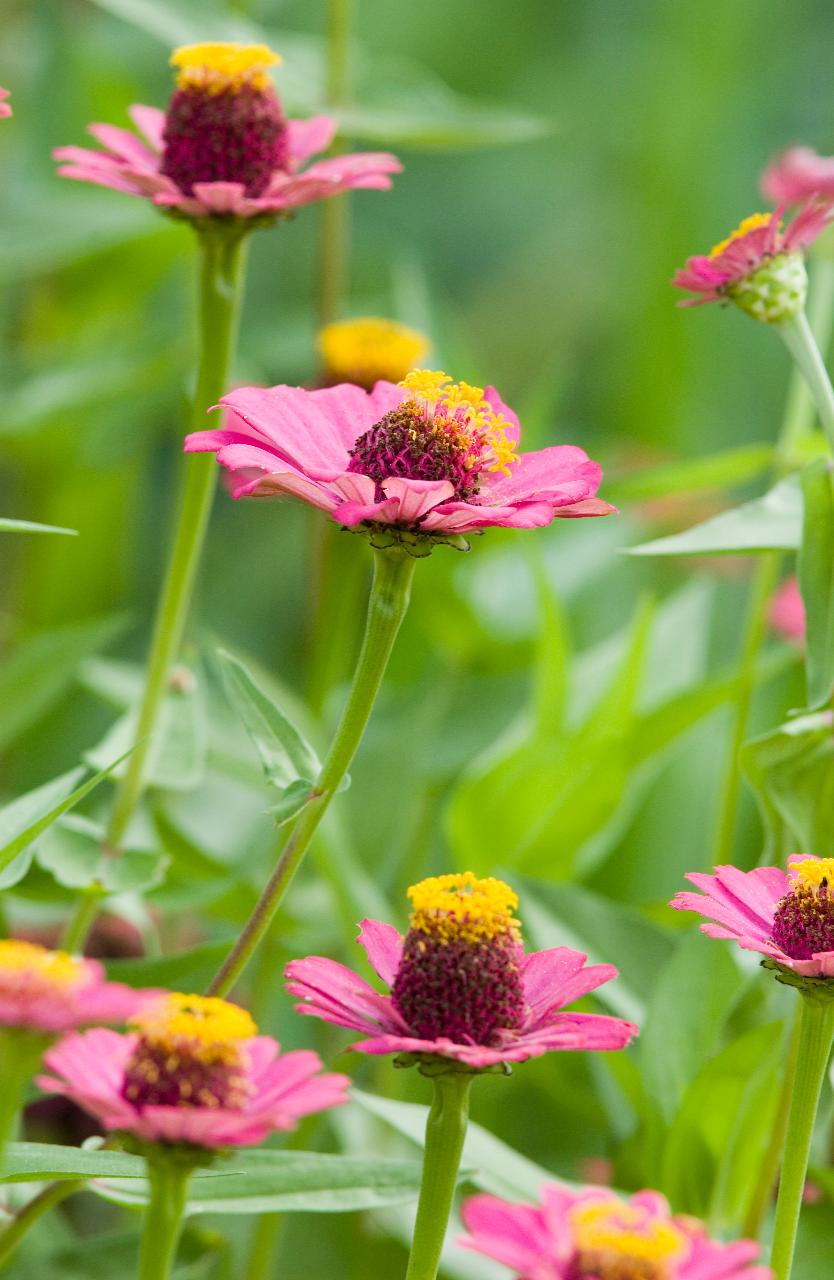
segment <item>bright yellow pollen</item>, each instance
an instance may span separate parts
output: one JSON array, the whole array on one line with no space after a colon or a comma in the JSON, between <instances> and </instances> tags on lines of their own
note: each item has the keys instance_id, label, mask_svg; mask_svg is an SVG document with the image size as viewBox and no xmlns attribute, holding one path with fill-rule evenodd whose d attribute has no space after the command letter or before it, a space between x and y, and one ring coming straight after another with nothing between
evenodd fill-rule
<instances>
[{"instance_id":1,"label":"bright yellow pollen","mask_svg":"<svg viewBox=\"0 0 834 1280\"><path fill-rule=\"evenodd\" d=\"M170 1047L174 1051L179 1041L187 1040L194 1056L213 1061L229 1052L236 1055L238 1043L257 1034L257 1026L249 1014L238 1006L219 998L177 993L168 993L155 1000L131 1019L130 1026L142 1035L144 1040L158 1047Z\"/></svg>"},{"instance_id":2,"label":"bright yellow pollen","mask_svg":"<svg viewBox=\"0 0 834 1280\"><path fill-rule=\"evenodd\" d=\"M440 371L415 370L400 381L399 386L406 390L418 404L438 418L445 416L457 421L471 434L481 436L482 446L479 469L500 471L509 476L511 464L519 459L509 435L511 425L484 397L484 389L464 382L453 383L448 375Z\"/></svg>"},{"instance_id":3,"label":"bright yellow pollen","mask_svg":"<svg viewBox=\"0 0 834 1280\"><path fill-rule=\"evenodd\" d=\"M410 919L411 928L429 934L443 942L462 940L472 942L488 940L509 933L518 938L521 924L511 915L518 905L518 896L506 883L494 878L479 879L471 871L426 879L410 887L408 893L413 909Z\"/></svg>"},{"instance_id":4,"label":"bright yellow pollen","mask_svg":"<svg viewBox=\"0 0 834 1280\"><path fill-rule=\"evenodd\" d=\"M265 90L271 83L266 67L281 64L282 58L264 45L246 45L229 42L210 42L179 47L170 57L170 64L180 69L177 78L178 88L200 88L212 93L246 84L258 90Z\"/></svg>"},{"instance_id":5,"label":"bright yellow pollen","mask_svg":"<svg viewBox=\"0 0 834 1280\"><path fill-rule=\"evenodd\" d=\"M63 951L53 951L36 944L15 940L0 940L0 983L7 976L28 974L61 987L71 986L84 976L84 964Z\"/></svg>"},{"instance_id":6,"label":"bright yellow pollen","mask_svg":"<svg viewBox=\"0 0 834 1280\"><path fill-rule=\"evenodd\" d=\"M571 1226L577 1249L580 1253L614 1252L637 1260L662 1262L682 1252L687 1244L685 1236L672 1222L664 1219L647 1220L645 1212L636 1207L621 1203L601 1200L595 1203L575 1205L570 1211Z\"/></svg>"},{"instance_id":7,"label":"bright yellow pollen","mask_svg":"<svg viewBox=\"0 0 834 1280\"><path fill-rule=\"evenodd\" d=\"M379 379L399 383L428 351L429 341L422 333L394 321L375 317L361 317L325 326L318 334L318 347L328 378L333 381L347 381L370 387Z\"/></svg>"},{"instance_id":8,"label":"bright yellow pollen","mask_svg":"<svg viewBox=\"0 0 834 1280\"><path fill-rule=\"evenodd\" d=\"M726 238L715 245L707 256L714 258L720 255L731 243L752 231L769 223L772 218L772 214L766 213L757 213L744 219L734 231Z\"/></svg>"},{"instance_id":9,"label":"bright yellow pollen","mask_svg":"<svg viewBox=\"0 0 834 1280\"><path fill-rule=\"evenodd\" d=\"M792 874L795 887L818 891L824 880L834 891L834 858L828 857L817 859L796 855L788 859L788 870Z\"/></svg>"}]
</instances>

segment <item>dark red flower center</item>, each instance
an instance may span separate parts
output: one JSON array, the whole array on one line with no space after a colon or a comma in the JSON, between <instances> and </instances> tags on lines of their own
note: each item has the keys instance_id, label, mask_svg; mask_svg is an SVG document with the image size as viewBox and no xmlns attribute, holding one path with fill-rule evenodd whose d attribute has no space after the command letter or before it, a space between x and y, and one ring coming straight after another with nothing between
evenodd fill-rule
<instances>
[{"instance_id":1,"label":"dark red flower center","mask_svg":"<svg viewBox=\"0 0 834 1280\"><path fill-rule=\"evenodd\" d=\"M652 1259L629 1257L614 1251L586 1251L578 1254L572 1263L567 1280L670 1280L670 1272L665 1262Z\"/></svg>"},{"instance_id":2,"label":"dark red flower center","mask_svg":"<svg viewBox=\"0 0 834 1280\"><path fill-rule=\"evenodd\" d=\"M521 971L523 955L516 921L510 916L515 896L501 881L477 880L470 872L460 876L446 876L424 881L408 890L415 907L392 991L393 1002L415 1037L430 1040L444 1037L461 1044L493 1045L502 1030L519 1028L524 1017L525 999Z\"/></svg>"},{"instance_id":3,"label":"dark red flower center","mask_svg":"<svg viewBox=\"0 0 834 1280\"><path fill-rule=\"evenodd\" d=\"M243 1109L250 1097L251 1089L240 1052L223 1047L222 1052L208 1053L205 1045L178 1038L164 1042L142 1036L126 1066L121 1093L124 1098L138 1108L151 1105Z\"/></svg>"},{"instance_id":4,"label":"dark red flower center","mask_svg":"<svg viewBox=\"0 0 834 1280\"><path fill-rule=\"evenodd\" d=\"M290 160L286 122L279 99L271 87L262 88L247 82L220 89L195 85L178 88L171 99L166 116L161 172L173 180L184 193L192 196L194 184L217 182L242 183L249 198L263 195L275 170L287 170Z\"/></svg>"},{"instance_id":5,"label":"dark red flower center","mask_svg":"<svg viewBox=\"0 0 834 1280\"><path fill-rule=\"evenodd\" d=\"M376 483L376 500L381 501L385 496L381 486L383 481L395 477L429 481L447 480L453 485L455 498L470 502L479 491L479 463L484 442L480 434L468 432L458 420L431 415L413 401L405 401L358 438L350 453L348 471L369 476Z\"/></svg>"},{"instance_id":6,"label":"dark red flower center","mask_svg":"<svg viewBox=\"0 0 834 1280\"><path fill-rule=\"evenodd\" d=\"M817 888L800 883L780 901L775 912L771 937L778 947L792 959L805 960L820 952L834 951L834 903L827 879L823 878Z\"/></svg>"}]
</instances>

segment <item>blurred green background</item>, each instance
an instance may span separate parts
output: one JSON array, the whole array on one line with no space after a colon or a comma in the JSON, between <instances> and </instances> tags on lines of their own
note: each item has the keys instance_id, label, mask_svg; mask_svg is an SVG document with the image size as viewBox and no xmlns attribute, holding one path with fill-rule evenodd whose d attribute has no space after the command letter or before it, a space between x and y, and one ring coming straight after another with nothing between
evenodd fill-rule
<instances>
[{"instance_id":1,"label":"blurred green background","mask_svg":"<svg viewBox=\"0 0 834 1280\"><path fill-rule=\"evenodd\" d=\"M470 381L493 382L521 414L529 447L576 442L601 461L621 517L477 539L469 557L442 548L418 568L413 604L352 782L311 865L292 893L253 991L266 1025L331 1057L347 1038L293 1018L279 994L280 963L307 948L355 960L351 925L365 909L404 922L406 885L453 865L505 873L519 885L530 944L571 943L622 968L611 1008L645 1025L640 1048L599 1062L557 1055L478 1086L474 1116L519 1150L565 1177L591 1176L584 1158L601 1156L620 1186L661 1185L682 1210L707 1214L716 1228L737 1232L775 1098L786 997L718 944L690 935L664 905L687 869L711 865L731 684L750 572L746 561L629 560L620 548L687 525L761 488L768 451L709 488L633 477L656 466L775 438L784 403L789 359L773 336L735 312L679 310L668 279L689 253L705 251L760 205L757 176L772 153L797 140L827 151L834 140L831 15L828 3L670 4L664 0L426 0L414 5L355 0L354 97L343 128L355 146L394 149L406 165L392 192L351 197L352 255L344 314L390 314L431 334L438 366ZM171 522L193 357L195 253L191 233L140 201L54 177L50 148L83 141L89 120L126 124L127 104L168 100L170 47L183 41L264 34L286 60L275 80L293 114L323 109L323 3L124 0L3 0L0 82L12 89L15 117L0 127L0 378L0 514L76 528L78 538L5 536L0 544L0 733L2 793L13 797L68 769L100 740L136 685ZM333 534L348 588L325 606L310 644L313 525L323 517L287 503L234 503L220 490L197 602L190 649L208 700L207 731L193 747L205 780L196 790L159 787L144 823L146 844L183 839L217 863L198 891L176 867L148 900L116 903L166 953L233 937L270 860L269 794L215 674L219 643L242 655L324 742L341 704L362 614L367 553L359 540ZM320 208L254 237L235 381L313 380ZM304 1244L311 1274L364 1276L399 1259L398 1224L335 1219L316 1232L298 1215L283 1238L285 1270ZM757 728L772 727L803 700L798 658L774 640L754 711ZM29 924L59 919L71 898L44 858L10 894L9 920ZM332 1131L303 1136L394 1150L392 1136L355 1111ZM365 1087L424 1102L423 1081L394 1075L386 1063L355 1070ZM752 866L763 843L752 795L744 794L735 860ZM738 1146L734 1117L744 1107L759 1116L756 1143ZM214 951L175 979L205 982L217 958ZM810 1234L795 1280L819 1278ZM821 1207L807 1229L831 1230L831 1212ZM448 1274L490 1276L464 1258ZM54 1265L46 1245L21 1267Z\"/></svg>"}]
</instances>

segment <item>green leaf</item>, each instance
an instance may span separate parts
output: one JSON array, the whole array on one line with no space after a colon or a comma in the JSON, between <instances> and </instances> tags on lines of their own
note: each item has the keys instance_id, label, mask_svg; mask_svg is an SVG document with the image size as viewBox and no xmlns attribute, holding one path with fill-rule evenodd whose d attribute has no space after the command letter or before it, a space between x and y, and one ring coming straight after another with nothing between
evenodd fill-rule
<instances>
[{"instance_id":1,"label":"green leaf","mask_svg":"<svg viewBox=\"0 0 834 1280\"><path fill-rule=\"evenodd\" d=\"M489 1131L476 1123L469 1123L461 1162L467 1171L467 1179L484 1191L512 1199L538 1201L543 1182L555 1180L552 1174L492 1135ZM380 1119L420 1147L424 1145L428 1107L396 1101L353 1089L351 1096L364 1110Z\"/></svg>"},{"instance_id":2,"label":"green leaf","mask_svg":"<svg viewBox=\"0 0 834 1280\"><path fill-rule=\"evenodd\" d=\"M221 650L218 654L229 697L238 711L259 755L267 782L284 792L291 785L303 780L309 788L318 776L321 766L314 749L255 680L245 666L228 652Z\"/></svg>"},{"instance_id":3,"label":"green leaf","mask_svg":"<svg viewBox=\"0 0 834 1280\"><path fill-rule=\"evenodd\" d=\"M13 532L55 534L77 536L77 530L22 520L7 518L0 518L0 532Z\"/></svg>"},{"instance_id":4,"label":"green leaf","mask_svg":"<svg viewBox=\"0 0 834 1280\"><path fill-rule=\"evenodd\" d=\"M7 1145L0 1183L11 1183L35 1181L57 1181L98 1177L142 1179L145 1173L145 1160L141 1157L121 1152L56 1145L45 1143L13 1142Z\"/></svg>"},{"instance_id":5,"label":"green leaf","mask_svg":"<svg viewBox=\"0 0 834 1280\"><path fill-rule=\"evenodd\" d=\"M182 665L180 687L169 689L164 698L148 756L147 773L150 785L159 789L183 791L195 790L204 778L208 745L207 711L201 674ZM136 705L114 723L99 743L85 754L85 758L92 767L101 767L103 761L127 751L135 743L139 710ZM116 771L116 777L122 776L124 769Z\"/></svg>"},{"instance_id":6,"label":"green leaf","mask_svg":"<svg viewBox=\"0 0 834 1280\"><path fill-rule=\"evenodd\" d=\"M297 780L286 787L280 800L274 805L270 807L270 811L275 817L276 825L281 826L295 818L307 805L314 796L313 784L307 779L302 778Z\"/></svg>"},{"instance_id":7,"label":"green leaf","mask_svg":"<svg viewBox=\"0 0 834 1280\"><path fill-rule=\"evenodd\" d=\"M112 770L115 764L111 764L80 785L75 785L85 772L81 768L73 770L17 799L0 811L0 871L8 866L39 836L59 818L89 794Z\"/></svg>"},{"instance_id":8,"label":"green leaf","mask_svg":"<svg viewBox=\"0 0 834 1280\"><path fill-rule=\"evenodd\" d=\"M53 826L41 839L36 854L38 864L50 872L58 883L69 889L82 889L97 883L106 893L137 892L147 890L162 882L169 860L166 854L158 851L125 848L116 857L103 849L104 830L85 818L71 815Z\"/></svg>"},{"instance_id":9,"label":"green leaf","mask_svg":"<svg viewBox=\"0 0 834 1280\"><path fill-rule=\"evenodd\" d=\"M38 634L21 644L0 667L0 749L5 748L49 710L67 692L75 677L76 669L86 657L111 642L126 626L125 616L111 616L90 622L78 623Z\"/></svg>"},{"instance_id":10,"label":"green leaf","mask_svg":"<svg viewBox=\"0 0 834 1280\"><path fill-rule=\"evenodd\" d=\"M280 1212L352 1212L408 1202L418 1196L422 1170L421 1162L297 1151L260 1150L254 1149L237 1154L215 1166L216 1176L209 1181L196 1177L191 1184L186 1212L189 1217L209 1213L224 1214L254 1214ZM121 1204L142 1205L147 1204L147 1190L143 1183L97 1182L90 1189L107 1199Z\"/></svg>"},{"instance_id":11,"label":"green leaf","mask_svg":"<svg viewBox=\"0 0 834 1280\"><path fill-rule=\"evenodd\" d=\"M669 962L659 973L637 1044L647 1096L655 1103L668 1123L673 1122L686 1089L703 1063L714 1053L727 1018L741 995L745 982L728 949L712 944L696 930L685 936Z\"/></svg>"},{"instance_id":12,"label":"green leaf","mask_svg":"<svg viewBox=\"0 0 834 1280\"><path fill-rule=\"evenodd\" d=\"M679 556L753 553L772 550L796 550L800 546L802 534L802 494L798 476L790 476L780 482L765 495L712 518L684 532L623 549L623 553L634 556Z\"/></svg>"},{"instance_id":13,"label":"green leaf","mask_svg":"<svg viewBox=\"0 0 834 1280\"><path fill-rule=\"evenodd\" d=\"M340 135L379 145L405 147L433 151L459 151L493 147L535 140L551 135L557 127L554 121L499 105L487 105L470 101L454 93L438 81L426 84L424 70L419 83L415 80L412 94L406 99L401 85L387 97L376 91L373 102L353 107L332 108L332 114L338 119Z\"/></svg>"},{"instance_id":14,"label":"green leaf","mask_svg":"<svg viewBox=\"0 0 834 1280\"><path fill-rule=\"evenodd\" d=\"M834 495L831 466L827 460L819 459L806 466L801 475L804 509L802 540L798 561L798 573L806 620L806 653L805 657L808 709L813 710L828 704L834 689Z\"/></svg>"},{"instance_id":15,"label":"green leaf","mask_svg":"<svg viewBox=\"0 0 834 1280\"><path fill-rule=\"evenodd\" d=\"M798 717L744 744L741 755L742 765L756 793L768 834L767 855L780 862L785 852L787 828L796 847L812 850L822 856L834 856L834 830L830 821L831 808L834 803L834 712L824 711Z\"/></svg>"},{"instance_id":16,"label":"green leaf","mask_svg":"<svg viewBox=\"0 0 834 1280\"><path fill-rule=\"evenodd\" d=\"M772 444L750 444L691 459L686 459L657 467L639 470L634 474L612 479L606 475L606 495L612 502L631 501L647 501L677 493L689 494L700 491L731 488L745 484L769 470L773 463L775 450Z\"/></svg>"}]
</instances>

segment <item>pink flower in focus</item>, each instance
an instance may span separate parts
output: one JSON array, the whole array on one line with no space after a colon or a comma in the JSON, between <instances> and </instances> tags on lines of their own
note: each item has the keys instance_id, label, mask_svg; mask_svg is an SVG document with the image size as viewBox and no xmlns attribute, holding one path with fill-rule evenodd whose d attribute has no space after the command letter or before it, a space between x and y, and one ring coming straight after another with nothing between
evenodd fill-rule
<instances>
[{"instance_id":1,"label":"pink flower in focus","mask_svg":"<svg viewBox=\"0 0 834 1280\"><path fill-rule=\"evenodd\" d=\"M56 1034L93 1023L125 1021L141 1007L147 996L121 984L106 981L102 966L96 961L72 957L64 952L52 951L33 943L16 940L0 940L0 1026L49 1034Z\"/></svg>"},{"instance_id":2,"label":"pink flower in focus","mask_svg":"<svg viewBox=\"0 0 834 1280\"><path fill-rule=\"evenodd\" d=\"M288 990L303 1001L296 1010L366 1035L350 1047L370 1055L403 1054L412 1062L450 1058L476 1071L505 1063L520 1062L553 1050L603 1050L624 1048L637 1033L637 1026L615 1017L564 1011L564 1007L618 975L613 965L585 966L587 956L564 947L524 955L517 922L511 915L518 898L501 880L479 880L470 872L433 878L411 887L409 894L414 908L405 940L391 925L371 920L363 921L358 939L375 971L392 992L383 996L345 965L314 955L287 965Z\"/></svg>"},{"instance_id":3,"label":"pink flower in focus","mask_svg":"<svg viewBox=\"0 0 834 1280\"><path fill-rule=\"evenodd\" d=\"M801 646L804 644L806 623L804 605L797 578L792 575L782 583L771 600L769 611L769 620L771 627L786 639Z\"/></svg>"},{"instance_id":4,"label":"pink flower in focus","mask_svg":"<svg viewBox=\"0 0 834 1280\"><path fill-rule=\"evenodd\" d=\"M132 1021L137 1030L125 1036L102 1028L68 1036L45 1054L44 1064L55 1075L38 1078L42 1089L67 1096L101 1122L106 1131L121 1131L154 1143L185 1143L209 1149L258 1144L272 1131L293 1129L300 1117L346 1102L347 1076L336 1074L319 1074L321 1063L317 1053L296 1050L280 1056L277 1041L260 1035L246 1011L219 999L173 994L161 997Z\"/></svg>"},{"instance_id":5,"label":"pink flower in focus","mask_svg":"<svg viewBox=\"0 0 834 1280\"><path fill-rule=\"evenodd\" d=\"M784 231L780 229L784 205L769 214L757 214L745 219L729 237L715 246L708 256L692 256L671 281L675 286L692 291L699 296L682 300L679 305L690 306L731 299L755 318L768 323L775 323L797 313L804 306L806 282L802 250L818 236L834 215L831 203L807 202Z\"/></svg>"},{"instance_id":6,"label":"pink flower in focus","mask_svg":"<svg viewBox=\"0 0 834 1280\"><path fill-rule=\"evenodd\" d=\"M0 119L12 116L13 112L11 107L5 100L10 97L10 91L1 87L0 88Z\"/></svg>"},{"instance_id":7,"label":"pink flower in focus","mask_svg":"<svg viewBox=\"0 0 834 1280\"><path fill-rule=\"evenodd\" d=\"M219 462L232 473L233 497L292 495L328 512L342 527L379 526L432 536L461 534L493 526L523 528L546 526L555 518L607 515L616 509L595 496L602 469L577 446L559 445L519 456L515 451L519 436L519 421L494 390L453 383L444 374L416 371L397 386L381 380L370 393L348 383L312 391L284 385L266 389L246 387L229 392L220 402L229 410L223 428L193 433L186 438L185 451L215 451Z\"/></svg>"},{"instance_id":8,"label":"pink flower in focus","mask_svg":"<svg viewBox=\"0 0 834 1280\"><path fill-rule=\"evenodd\" d=\"M834 883L834 858L797 854L789 858L787 874L777 867L763 867L745 872L731 865L716 867L715 874L689 873L686 878L703 892L684 891L677 894L670 904L674 909L695 911L710 922L700 926L702 931L712 937L735 940L744 950L757 951L774 964L803 978L834 978L834 897L830 896L829 886Z\"/></svg>"},{"instance_id":9,"label":"pink flower in focus","mask_svg":"<svg viewBox=\"0 0 834 1280\"><path fill-rule=\"evenodd\" d=\"M772 1272L766 1266L752 1265L760 1252L757 1242L746 1240L724 1245L709 1238L702 1224L692 1217L673 1216L664 1196L646 1189L624 1200L604 1188L588 1187L576 1192L555 1184L544 1185L540 1206L516 1205L486 1193L469 1198L462 1207L462 1217L469 1234L459 1241L463 1246L504 1264L521 1280L622 1280L632 1275L643 1280L771 1280Z\"/></svg>"},{"instance_id":10,"label":"pink flower in focus","mask_svg":"<svg viewBox=\"0 0 834 1280\"><path fill-rule=\"evenodd\" d=\"M761 189L766 198L782 206L802 203L812 198L834 199L834 157L821 156L809 147L799 146L786 150L769 165L762 176Z\"/></svg>"},{"instance_id":11,"label":"pink flower in focus","mask_svg":"<svg viewBox=\"0 0 834 1280\"><path fill-rule=\"evenodd\" d=\"M392 154L371 152L331 157L301 169L312 156L328 148L335 134L335 121L322 115L305 121L286 120L265 68L281 60L264 46L206 44L185 47L174 52L172 63L180 68L177 87L167 112L136 104L129 111L144 141L131 132L106 124L89 125L89 132L105 147L104 152L65 145L52 154L60 163L59 174L147 198L188 218L224 217L245 219L286 214L298 207L357 188L390 189L391 176L403 167Z\"/></svg>"}]
</instances>

